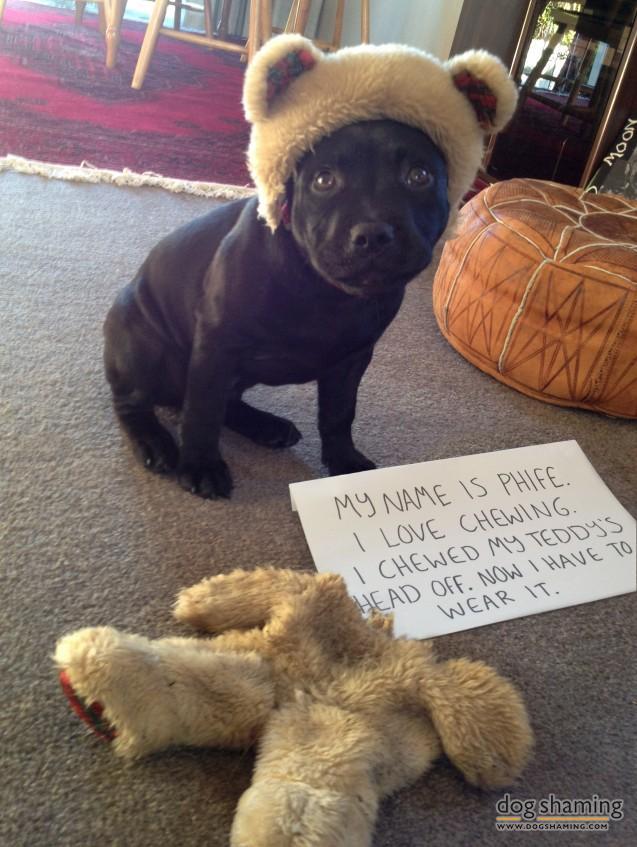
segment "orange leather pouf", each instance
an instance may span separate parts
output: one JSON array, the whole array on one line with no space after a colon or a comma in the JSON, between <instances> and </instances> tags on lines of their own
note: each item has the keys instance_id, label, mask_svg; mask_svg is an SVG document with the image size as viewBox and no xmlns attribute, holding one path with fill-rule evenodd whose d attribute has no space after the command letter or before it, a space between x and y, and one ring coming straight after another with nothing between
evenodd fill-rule
<instances>
[{"instance_id":1,"label":"orange leather pouf","mask_svg":"<svg viewBox=\"0 0 637 847\"><path fill-rule=\"evenodd\" d=\"M555 404L582 407L617 416L637 418L637 202L616 195L583 193L581 189L530 179L515 179L492 185L473 198L460 212L457 238L446 243L434 283L434 309L440 329L454 348L477 367L525 394Z\"/></svg>"}]
</instances>

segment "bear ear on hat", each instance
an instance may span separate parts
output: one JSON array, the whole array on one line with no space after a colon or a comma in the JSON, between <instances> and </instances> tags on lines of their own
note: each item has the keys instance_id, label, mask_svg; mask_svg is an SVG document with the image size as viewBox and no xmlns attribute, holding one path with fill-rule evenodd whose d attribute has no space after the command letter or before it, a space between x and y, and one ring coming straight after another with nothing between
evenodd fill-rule
<instances>
[{"instance_id":1,"label":"bear ear on hat","mask_svg":"<svg viewBox=\"0 0 637 847\"><path fill-rule=\"evenodd\" d=\"M452 77L455 87L467 98L475 113L478 124L486 134L497 132L506 125L514 113L518 96L516 86L500 59L484 50L471 50L451 58L444 64Z\"/></svg>"},{"instance_id":2,"label":"bear ear on hat","mask_svg":"<svg viewBox=\"0 0 637 847\"><path fill-rule=\"evenodd\" d=\"M284 34L270 39L256 54L246 70L243 92L243 106L247 122L254 123L267 118L273 106L281 95L290 88L299 77L310 70L323 59L323 54L310 40L299 34Z\"/></svg>"}]
</instances>

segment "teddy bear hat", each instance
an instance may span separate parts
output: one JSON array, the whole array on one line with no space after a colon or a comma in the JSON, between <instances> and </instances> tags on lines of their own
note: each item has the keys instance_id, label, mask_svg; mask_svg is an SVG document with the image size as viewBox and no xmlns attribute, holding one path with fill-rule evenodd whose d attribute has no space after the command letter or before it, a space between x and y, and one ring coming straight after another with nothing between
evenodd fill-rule
<instances>
[{"instance_id":1,"label":"teddy bear hat","mask_svg":"<svg viewBox=\"0 0 637 847\"><path fill-rule=\"evenodd\" d=\"M274 231L280 222L286 184L300 158L323 138L350 124L366 120L391 119L417 128L429 135L447 158L449 207L454 211L474 179L483 154L484 136L502 129L512 115L517 101L517 90L501 60L484 51L469 51L443 62L419 49L401 45L360 45L324 55L308 38L293 34L274 37L260 49L246 71L243 100L246 118L252 125L247 161L259 194L259 214Z\"/></svg>"}]
</instances>

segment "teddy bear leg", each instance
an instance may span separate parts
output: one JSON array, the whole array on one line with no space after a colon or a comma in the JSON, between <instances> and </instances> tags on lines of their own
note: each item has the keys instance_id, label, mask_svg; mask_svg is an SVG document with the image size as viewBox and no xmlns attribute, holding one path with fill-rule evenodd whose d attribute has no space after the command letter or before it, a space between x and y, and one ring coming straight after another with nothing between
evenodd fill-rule
<instances>
[{"instance_id":1,"label":"teddy bear leg","mask_svg":"<svg viewBox=\"0 0 637 847\"><path fill-rule=\"evenodd\" d=\"M382 730L370 723L367 716L313 701L311 697L298 693L295 701L274 711L260 741L258 758L251 785L240 798L233 823L230 840L231 847L258 847L324 845L331 847L370 847L378 807L380 790L377 775L379 752L384 746Z\"/></svg>"},{"instance_id":2,"label":"teddy bear leg","mask_svg":"<svg viewBox=\"0 0 637 847\"><path fill-rule=\"evenodd\" d=\"M173 745L234 747L248 747L256 740L273 706L274 694L269 668L257 655L216 652L211 641L177 638L154 641L135 635L121 633L109 627L83 629L63 637L57 644L54 659L63 677L63 684L76 712L81 704L101 712L103 727L109 728L115 752L124 757L135 758Z\"/></svg>"},{"instance_id":3,"label":"teddy bear leg","mask_svg":"<svg viewBox=\"0 0 637 847\"><path fill-rule=\"evenodd\" d=\"M226 575L220 575L205 579L193 586L180 591L174 609L174 615L179 620L206 631L218 632L231 628L243 628L261 626L268 618L273 607L279 604L286 595L299 593L316 578L316 574L282 569L258 568L252 571L236 570Z\"/></svg>"},{"instance_id":4,"label":"teddy bear leg","mask_svg":"<svg viewBox=\"0 0 637 847\"><path fill-rule=\"evenodd\" d=\"M470 783L483 788L496 788L508 785L518 776L528 760L533 743L533 736L525 706L517 689L490 667L480 662L459 659L439 663L422 684L422 692L445 753Z\"/></svg>"}]
</instances>

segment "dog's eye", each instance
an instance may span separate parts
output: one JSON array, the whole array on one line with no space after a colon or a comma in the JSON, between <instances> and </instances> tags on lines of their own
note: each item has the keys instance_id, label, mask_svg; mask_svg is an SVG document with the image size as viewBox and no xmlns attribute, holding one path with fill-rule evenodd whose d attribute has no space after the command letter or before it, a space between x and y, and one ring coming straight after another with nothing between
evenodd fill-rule
<instances>
[{"instance_id":1,"label":"dog's eye","mask_svg":"<svg viewBox=\"0 0 637 847\"><path fill-rule=\"evenodd\" d=\"M313 183L313 188L320 192L325 192L331 190L336 184L336 177L330 170L321 170L314 176Z\"/></svg>"},{"instance_id":2,"label":"dog's eye","mask_svg":"<svg viewBox=\"0 0 637 847\"><path fill-rule=\"evenodd\" d=\"M433 179L430 173L424 168L415 165L408 170L405 180L408 186L415 188L422 188L430 185Z\"/></svg>"}]
</instances>

